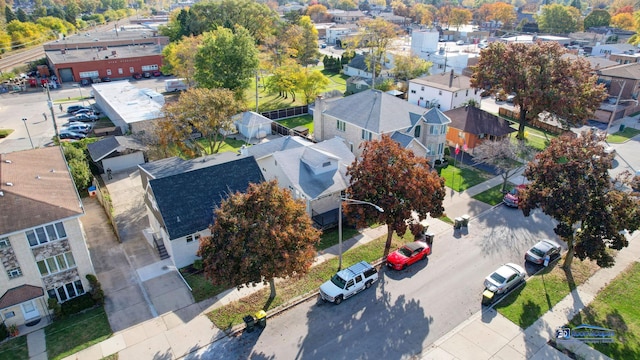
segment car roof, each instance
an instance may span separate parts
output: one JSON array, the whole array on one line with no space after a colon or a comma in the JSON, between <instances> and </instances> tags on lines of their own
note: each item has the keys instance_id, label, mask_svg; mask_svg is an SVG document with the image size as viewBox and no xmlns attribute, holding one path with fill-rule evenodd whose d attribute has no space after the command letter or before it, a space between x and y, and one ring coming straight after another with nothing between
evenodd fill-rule
<instances>
[{"instance_id":1,"label":"car roof","mask_svg":"<svg viewBox=\"0 0 640 360\"><path fill-rule=\"evenodd\" d=\"M403 246L413 251L418 250L416 249L424 248L426 247L426 243L419 241L414 241Z\"/></svg>"},{"instance_id":2,"label":"car roof","mask_svg":"<svg viewBox=\"0 0 640 360\"><path fill-rule=\"evenodd\" d=\"M534 247L544 251L546 252L548 250L553 247L557 247L560 245L555 242L547 239L543 239L534 245Z\"/></svg>"},{"instance_id":3,"label":"car roof","mask_svg":"<svg viewBox=\"0 0 640 360\"><path fill-rule=\"evenodd\" d=\"M502 277L507 278L514 274L519 273L524 273L524 269L518 265L512 263L508 263L503 265L494 272L497 273L502 276Z\"/></svg>"}]
</instances>

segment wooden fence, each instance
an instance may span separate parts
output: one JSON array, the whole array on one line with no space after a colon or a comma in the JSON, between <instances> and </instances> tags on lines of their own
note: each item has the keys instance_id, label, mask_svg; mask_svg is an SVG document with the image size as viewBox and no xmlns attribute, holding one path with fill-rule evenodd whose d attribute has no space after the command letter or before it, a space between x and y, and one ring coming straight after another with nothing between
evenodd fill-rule
<instances>
[{"instance_id":1,"label":"wooden fence","mask_svg":"<svg viewBox=\"0 0 640 360\"><path fill-rule=\"evenodd\" d=\"M527 121L530 126L547 132L551 134L557 135L564 134L565 130L553 124L536 119L529 118ZM520 115L519 111L514 111L501 107L499 109L499 115L510 119L516 122L518 122L520 118Z\"/></svg>"}]
</instances>

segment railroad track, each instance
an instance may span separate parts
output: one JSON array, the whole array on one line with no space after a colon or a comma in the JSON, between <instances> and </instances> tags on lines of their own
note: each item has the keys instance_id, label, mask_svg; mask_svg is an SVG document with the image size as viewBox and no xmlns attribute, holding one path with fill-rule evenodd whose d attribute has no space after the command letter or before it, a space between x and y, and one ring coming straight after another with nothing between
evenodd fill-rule
<instances>
[{"instance_id":1,"label":"railroad track","mask_svg":"<svg viewBox=\"0 0 640 360\"><path fill-rule=\"evenodd\" d=\"M17 52L13 52L4 54L0 60L0 71L4 72L8 72L21 67L29 64L29 62L43 58L44 58L45 54L42 46L40 45L35 47Z\"/></svg>"}]
</instances>

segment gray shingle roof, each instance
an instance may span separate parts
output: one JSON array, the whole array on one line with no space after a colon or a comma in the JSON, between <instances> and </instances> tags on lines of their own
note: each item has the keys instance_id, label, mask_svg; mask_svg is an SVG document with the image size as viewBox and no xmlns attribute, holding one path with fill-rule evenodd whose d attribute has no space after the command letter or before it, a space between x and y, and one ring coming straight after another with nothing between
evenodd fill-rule
<instances>
[{"instance_id":1,"label":"gray shingle roof","mask_svg":"<svg viewBox=\"0 0 640 360\"><path fill-rule=\"evenodd\" d=\"M130 137L120 136L110 136L93 143L88 144L87 147L90 156L94 162L98 162L117 150L121 148L123 149L146 150L146 147L139 141Z\"/></svg>"},{"instance_id":2,"label":"gray shingle roof","mask_svg":"<svg viewBox=\"0 0 640 360\"><path fill-rule=\"evenodd\" d=\"M284 137L280 137L276 139L253 145L247 148L247 153L253 156L257 159L260 159L266 156L273 154L274 152L287 150L288 149L307 146L312 143L298 136L286 136Z\"/></svg>"},{"instance_id":3,"label":"gray shingle roof","mask_svg":"<svg viewBox=\"0 0 640 360\"><path fill-rule=\"evenodd\" d=\"M333 101L327 101L325 107L324 113L370 131L377 134L389 134L395 131L405 131L414 125L417 118L428 110L419 106L380 91L380 90L371 89Z\"/></svg>"},{"instance_id":4,"label":"gray shingle roof","mask_svg":"<svg viewBox=\"0 0 640 360\"><path fill-rule=\"evenodd\" d=\"M368 63L364 55L355 55L348 64L349 68L350 67L368 72L370 71L369 68Z\"/></svg>"},{"instance_id":5,"label":"gray shingle roof","mask_svg":"<svg viewBox=\"0 0 640 360\"><path fill-rule=\"evenodd\" d=\"M247 111L233 116L232 119L234 123L244 125L248 127L256 127L263 124L267 123L272 124L273 120L267 118L262 115L252 111Z\"/></svg>"},{"instance_id":6,"label":"gray shingle roof","mask_svg":"<svg viewBox=\"0 0 640 360\"><path fill-rule=\"evenodd\" d=\"M450 127L472 134L477 135L484 134L498 136L502 136L517 131L509 126L509 122L494 115L478 108L472 106L468 107L462 107L446 111L445 113L451 120Z\"/></svg>"},{"instance_id":7,"label":"gray shingle roof","mask_svg":"<svg viewBox=\"0 0 640 360\"><path fill-rule=\"evenodd\" d=\"M619 78L636 80L640 80L640 63L631 63L629 64L624 64L616 66L609 67L605 69L600 70L599 73L602 76L607 76Z\"/></svg>"},{"instance_id":8,"label":"gray shingle roof","mask_svg":"<svg viewBox=\"0 0 640 360\"><path fill-rule=\"evenodd\" d=\"M413 137L403 133L398 132L394 132L391 136L391 139L397 142L403 148L407 148L411 142L414 138Z\"/></svg>"},{"instance_id":9,"label":"gray shingle roof","mask_svg":"<svg viewBox=\"0 0 640 360\"><path fill-rule=\"evenodd\" d=\"M204 168L214 165L235 160L241 157L239 154L232 152L225 152L189 160L185 160L178 157L172 157L138 165L142 170L149 174L152 178L156 179L164 177Z\"/></svg>"},{"instance_id":10,"label":"gray shingle roof","mask_svg":"<svg viewBox=\"0 0 640 360\"><path fill-rule=\"evenodd\" d=\"M254 157L250 156L212 165L202 168L151 180L149 183L170 239L180 238L204 229L213 223L213 210L225 199L234 192L245 192L250 183L259 183L264 181L262 174Z\"/></svg>"},{"instance_id":11,"label":"gray shingle roof","mask_svg":"<svg viewBox=\"0 0 640 360\"><path fill-rule=\"evenodd\" d=\"M467 76L458 74L454 74L453 79L451 79L451 72L445 73L440 73L423 77L410 80L410 82L439 89L447 90L448 91L453 92L466 89L470 89L472 88L470 84L471 78ZM451 86L448 85L451 83Z\"/></svg>"},{"instance_id":12,"label":"gray shingle roof","mask_svg":"<svg viewBox=\"0 0 640 360\"><path fill-rule=\"evenodd\" d=\"M451 119L441 111L439 109L435 108L431 108L427 113L423 116L427 124L436 124L443 125L451 123Z\"/></svg>"}]
</instances>

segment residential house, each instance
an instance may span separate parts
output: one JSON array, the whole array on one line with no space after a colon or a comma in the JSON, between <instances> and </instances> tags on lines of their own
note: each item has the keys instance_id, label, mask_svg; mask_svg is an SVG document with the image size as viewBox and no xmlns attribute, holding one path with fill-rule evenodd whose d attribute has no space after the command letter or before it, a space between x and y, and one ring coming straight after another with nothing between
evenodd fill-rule
<instances>
[{"instance_id":1,"label":"residential house","mask_svg":"<svg viewBox=\"0 0 640 360\"><path fill-rule=\"evenodd\" d=\"M607 87L610 98L601 104L594 117L597 121L608 123L624 117L640 110L637 102L640 91L640 63L629 63L610 67L597 71L599 83L603 83Z\"/></svg>"},{"instance_id":2,"label":"residential house","mask_svg":"<svg viewBox=\"0 0 640 360\"><path fill-rule=\"evenodd\" d=\"M446 111L444 114L451 119L446 138L449 146L458 146L472 153L474 148L486 140L494 141L501 140L517 130L511 127L509 122L495 115L474 106L466 106Z\"/></svg>"},{"instance_id":3,"label":"residential house","mask_svg":"<svg viewBox=\"0 0 640 360\"><path fill-rule=\"evenodd\" d=\"M31 150L0 154L0 251L3 272L0 276L0 319L7 325L32 324L49 315L48 299L52 298L61 303L81 295L90 290L86 275L95 273L89 254L80 220L84 213L83 206L63 153L61 147L47 147Z\"/></svg>"},{"instance_id":4,"label":"residential house","mask_svg":"<svg viewBox=\"0 0 640 360\"><path fill-rule=\"evenodd\" d=\"M638 52L638 47L630 44L624 43L606 44L608 43L599 43L592 47L591 56L595 56L608 57L615 54L632 54Z\"/></svg>"},{"instance_id":5,"label":"residential house","mask_svg":"<svg viewBox=\"0 0 640 360\"><path fill-rule=\"evenodd\" d=\"M457 75L452 71L448 73L437 74L410 80L408 90L408 102L425 108L436 107L443 111L445 111L463 106L472 100L479 104L481 99L480 92L476 89L471 87L471 78L464 75Z\"/></svg>"},{"instance_id":6,"label":"residential house","mask_svg":"<svg viewBox=\"0 0 640 360\"><path fill-rule=\"evenodd\" d=\"M356 156L360 156L362 151L360 147L365 141L380 139L382 135L389 135L404 148L412 150L416 156L425 157L432 163L442 158L446 139L447 125L452 121L438 109L434 108L428 110L378 90L368 90L342 98L325 100L321 98L317 99L314 111L314 134L315 140L320 141L331 139L337 136L345 140L349 148Z\"/></svg>"},{"instance_id":7,"label":"residential house","mask_svg":"<svg viewBox=\"0 0 640 360\"><path fill-rule=\"evenodd\" d=\"M357 33L358 29L358 26L354 24L343 24L345 25L336 26L326 29L326 43L330 45L335 45L339 47L342 47L343 40Z\"/></svg>"},{"instance_id":8,"label":"residential house","mask_svg":"<svg viewBox=\"0 0 640 360\"><path fill-rule=\"evenodd\" d=\"M145 152L148 148L138 140L131 137L119 136L109 136L87 145L87 149L92 160L103 174L107 169L111 169L112 173L133 168L137 168L137 165L146 162Z\"/></svg>"},{"instance_id":9,"label":"residential house","mask_svg":"<svg viewBox=\"0 0 640 360\"><path fill-rule=\"evenodd\" d=\"M259 183L263 181L263 177L254 157L227 152L190 160L185 160L175 157L139 165L142 184L145 195L144 199L150 226L144 233L147 240L162 254L166 251L165 257L170 257L175 266L179 268L192 264L197 258L196 254L199 247L199 238L210 234L209 227L214 221L214 209L232 193L246 191L250 183Z\"/></svg>"},{"instance_id":10,"label":"residential house","mask_svg":"<svg viewBox=\"0 0 640 360\"><path fill-rule=\"evenodd\" d=\"M286 136L249 147L244 150L248 154L254 156L266 180L277 179L280 187L285 189L289 189L295 199L302 199L306 204L307 211L317 227L323 229L335 226L337 222L341 194L349 185L346 175L347 168L356 158L345 143L344 139L336 137L317 143L295 136Z\"/></svg>"},{"instance_id":11,"label":"residential house","mask_svg":"<svg viewBox=\"0 0 640 360\"><path fill-rule=\"evenodd\" d=\"M338 24L355 24L359 21L369 17L360 10L351 11L337 10L332 9L327 12L332 16L332 21Z\"/></svg>"},{"instance_id":12,"label":"residential house","mask_svg":"<svg viewBox=\"0 0 640 360\"><path fill-rule=\"evenodd\" d=\"M346 90L345 94L348 95L353 94L367 90L371 88L372 80L371 78L365 78L357 76L352 76L346 80Z\"/></svg>"}]
</instances>

